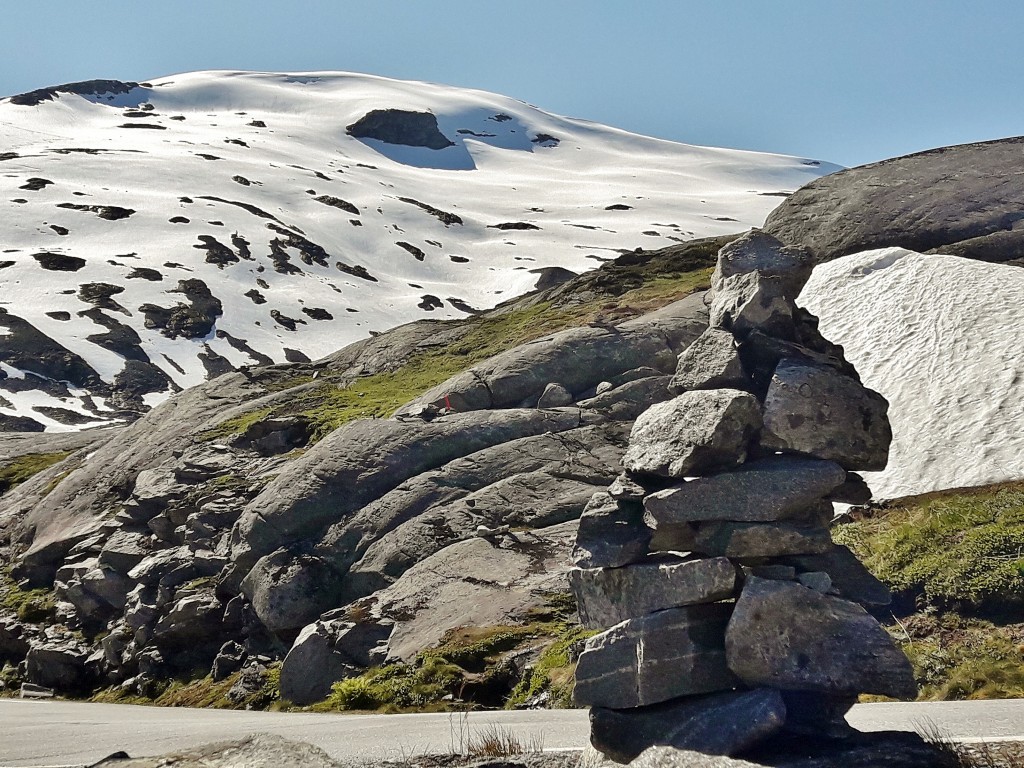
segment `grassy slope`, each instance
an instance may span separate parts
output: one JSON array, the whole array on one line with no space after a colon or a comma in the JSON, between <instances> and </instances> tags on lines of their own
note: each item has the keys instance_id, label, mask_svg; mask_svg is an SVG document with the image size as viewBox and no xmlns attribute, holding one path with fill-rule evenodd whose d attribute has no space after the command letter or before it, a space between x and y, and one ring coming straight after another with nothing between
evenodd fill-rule
<instances>
[{"instance_id":1,"label":"grassy slope","mask_svg":"<svg viewBox=\"0 0 1024 768\"><path fill-rule=\"evenodd\" d=\"M896 597L889 629L914 665L923 700L1024 697L1024 537L1024 482L977 488L952 490L892 502L872 509L836 529L836 540L852 547L874 573L892 588Z\"/></svg>"}]
</instances>

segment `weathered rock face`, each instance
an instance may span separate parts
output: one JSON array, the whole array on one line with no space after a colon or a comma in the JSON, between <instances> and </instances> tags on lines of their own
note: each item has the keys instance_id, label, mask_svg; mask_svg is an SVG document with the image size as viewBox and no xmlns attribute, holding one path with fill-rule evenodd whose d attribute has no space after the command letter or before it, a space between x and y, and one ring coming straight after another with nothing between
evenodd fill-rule
<instances>
[{"instance_id":1,"label":"weathered rock face","mask_svg":"<svg viewBox=\"0 0 1024 768\"><path fill-rule=\"evenodd\" d=\"M584 568L617 567L636 561L645 555L652 534L643 521L643 509L640 504L627 499L617 500L605 493L597 493L591 498L580 519L579 530L572 556L574 564Z\"/></svg>"},{"instance_id":2,"label":"weathered rock face","mask_svg":"<svg viewBox=\"0 0 1024 768\"><path fill-rule=\"evenodd\" d=\"M724 632L731 613L731 605L713 604L665 610L625 622L589 639L578 661L574 697L577 704L617 709L646 706L683 696L727 690L735 687L738 682L725 663Z\"/></svg>"},{"instance_id":3,"label":"weathered rock face","mask_svg":"<svg viewBox=\"0 0 1024 768\"><path fill-rule=\"evenodd\" d=\"M1024 194L1018 182L1024 138L1018 137L937 149L849 169L818 179L789 196L768 218L763 229L785 243L810 247L819 262L860 251L898 245L918 252L940 252L984 261L1020 263L1024 260L1024 235L1017 223L1024 208Z\"/></svg>"},{"instance_id":4,"label":"weathered rock face","mask_svg":"<svg viewBox=\"0 0 1024 768\"><path fill-rule=\"evenodd\" d=\"M740 358L737 344L732 334L718 329L709 328L680 355L675 374L671 380L670 388L675 395L686 391L702 389L744 389L750 384Z\"/></svg>"},{"instance_id":5,"label":"weathered rock face","mask_svg":"<svg viewBox=\"0 0 1024 768\"><path fill-rule=\"evenodd\" d=\"M690 475L740 464L745 460L749 443L755 438L761 425L760 403L751 395L737 390L725 389L696 392L686 392L667 402L653 406L637 419L630 436L630 446L623 459L623 465L632 472L671 478L682 478Z\"/></svg>"},{"instance_id":6,"label":"weathered rock face","mask_svg":"<svg viewBox=\"0 0 1024 768\"><path fill-rule=\"evenodd\" d=\"M725 635L729 668L749 685L765 685L783 689L818 691L831 694L874 693L900 698L913 698L917 691L910 662L894 645L890 637L868 613L854 603L821 594L797 584L752 578L747 581Z\"/></svg>"}]
</instances>

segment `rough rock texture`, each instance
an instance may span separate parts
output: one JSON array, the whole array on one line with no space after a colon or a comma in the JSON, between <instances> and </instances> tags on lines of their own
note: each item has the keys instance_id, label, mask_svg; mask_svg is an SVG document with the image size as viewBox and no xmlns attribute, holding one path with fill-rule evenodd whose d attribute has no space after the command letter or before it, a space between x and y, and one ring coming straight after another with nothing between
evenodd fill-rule
<instances>
[{"instance_id":1,"label":"rough rock texture","mask_svg":"<svg viewBox=\"0 0 1024 768\"><path fill-rule=\"evenodd\" d=\"M683 696L731 689L739 683L725 664L724 631L732 610L730 605L714 604L671 609L625 622L589 639L578 661L574 697L577 704L618 709L646 706Z\"/></svg>"},{"instance_id":2,"label":"rough rock texture","mask_svg":"<svg viewBox=\"0 0 1024 768\"><path fill-rule=\"evenodd\" d=\"M672 478L681 478L702 472L738 465L745 460L749 443L756 436L761 425L760 405L752 395L738 390L727 389L684 393L666 402L651 407L637 419L630 436L630 446L623 459L623 466L632 472Z\"/></svg>"},{"instance_id":3,"label":"rough rock texture","mask_svg":"<svg viewBox=\"0 0 1024 768\"><path fill-rule=\"evenodd\" d=\"M649 495L644 498L644 509L658 524L718 520L761 522L782 520L791 517L828 494L845 480L846 472L835 462L789 456L774 456L743 464L732 471L698 478Z\"/></svg>"},{"instance_id":4,"label":"rough rock texture","mask_svg":"<svg viewBox=\"0 0 1024 768\"><path fill-rule=\"evenodd\" d=\"M828 693L874 693L911 700L918 693L910 663L877 622L860 607L848 601L823 595L795 583L752 578L747 581L729 624L726 641L729 669L750 686L766 685L783 689L818 691Z\"/></svg>"},{"instance_id":5,"label":"rough rock texture","mask_svg":"<svg viewBox=\"0 0 1024 768\"><path fill-rule=\"evenodd\" d=\"M590 712L592 746L619 763L627 763L652 746L657 745L698 752L707 755L736 755L780 730L786 719L786 709L780 693L775 689L762 688L749 691L719 693L687 698L632 710L617 710L595 707Z\"/></svg>"},{"instance_id":6,"label":"rough rock texture","mask_svg":"<svg viewBox=\"0 0 1024 768\"><path fill-rule=\"evenodd\" d=\"M172 765L176 768L236 768L240 766L247 768L341 768L344 764L333 759L324 751L312 745L269 734L253 734L232 742L220 742L156 757L133 758L117 755L109 757L95 764L92 768L161 768Z\"/></svg>"},{"instance_id":7,"label":"rough rock texture","mask_svg":"<svg viewBox=\"0 0 1024 768\"><path fill-rule=\"evenodd\" d=\"M1019 183L1024 138L1018 137L937 149L849 169L815 180L788 197L768 218L763 229L786 243L809 247L820 262L851 253L889 246L900 246L920 252L940 252L984 261L1024 263L1024 232L1019 225L1024 204L1024 194Z\"/></svg>"},{"instance_id":8,"label":"rough rock texture","mask_svg":"<svg viewBox=\"0 0 1024 768\"><path fill-rule=\"evenodd\" d=\"M688 390L729 388L734 389L745 389L750 383L743 366L736 342L732 334L716 328L709 328L679 356L677 367L669 386L675 395Z\"/></svg>"},{"instance_id":9,"label":"rough rock texture","mask_svg":"<svg viewBox=\"0 0 1024 768\"><path fill-rule=\"evenodd\" d=\"M813 555L802 555L789 558L785 560L803 572L823 572L828 575L832 586L842 598L867 606L885 606L891 603L892 597L890 589L872 575L853 553L847 547L838 545L821 554Z\"/></svg>"},{"instance_id":10,"label":"rough rock texture","mask_svg":"<svg viewBox=\"0 0 1024 768\"><path fill-rule=\"evenodd\" d=\"M736 568L725 558L674 560L640 563L618 568L573 569L569 573L569 582L577 599L581 622L586 628L597 629L607 627L660 610L721 600L732 596L736 583Z\"/></svg>"},{"instance_id":11,"label":"rough rock texture","mask_svg":"<svg viewBox=\"0 0 1024 768\"><path fill-rule=\"evenodd\" d=\"M812 366L800 361L783 360L776 369L765 399L764 426L760 444L764 449L798 452L833 461L847 469L880 470L886 466L892 434L887 416L888 404L884 397L828 367Z\"/></svg>"},{"instance_id":12,"label":"rough rock texture","mask_svg":"<svg viewBox=\"0 0 1024 768\"><path fill-rule=\"evenodd\" d=\"M803 554L816 554L828 551L833 546L828 528L817 526L804 526L787 523L768 524L719 521L700 524L696 530L692 547L693 551L712 556L725 556L733 558L756 558Z\"/></svg>"}]
</instances>

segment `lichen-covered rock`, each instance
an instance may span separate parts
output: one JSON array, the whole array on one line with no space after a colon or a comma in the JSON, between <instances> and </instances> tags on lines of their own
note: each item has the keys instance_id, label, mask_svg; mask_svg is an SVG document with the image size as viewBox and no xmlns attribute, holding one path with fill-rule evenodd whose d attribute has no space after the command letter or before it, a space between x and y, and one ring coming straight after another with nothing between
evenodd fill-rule
<instances>
[{"instance_id":1,"label":"lichen-covered rock","mask_svg":"<svg viewBox=\"0 0 1024 768\"><path fill-rule=\"evenodd\" d=\"M761 436L761 445L764 449L800 453L834 461L849 470L880 470L885 468L892 434L887 414L888 404L884 397L832 368L786 358L779 364L772 378L764 403L764 426Z\"/></svg>"},{"instance_id":2,"label":"lichen-covered rock","mask_svg":"<svg viewBox=\"0 0 1024 768\"><path fill-rule=\"evenodd\" d=\"M618 568L604 568L574 569L569 572L569 581L577 600L581 623L588 628L606 628L626 620L669 608L719 601L732 596L736 583L736 569L727 558L710 558L639 563Z\"/></svg>"},{"instance_id":3,"label":"lichen-covered rock","mask_svg":"<svg viewBox=\"0 0 1024 768\"><path fill-rule=\"evenodd\" d=\"M718 603L665 610L619 624L587 641L577 665L574 698L578 705L621 709L649 705L684 696L733 689L739 681L728 669L725 656L724 635L733 605Z\"/></svg>"},{"instance_id":4,"label":"lichen-covered rock","mask_svg":"<svg viewBox=\"0 0 1024 768\"><path fill-rule=\"evenodd\" d=\"M828 529L820 526L806 526L786 522L772 523L753 523L722 521L697 524L692 551L711 556L724 556L734 558L755 558L802 554L815 554L827 551L833 546Z\"/></svg>"},{"instance_id":5,"label":"lichen-covered rock","mask_svg":"<svg viewBox=\"0 0 1024 768\"><path fill-rule=\"evenodd\" d=\"M746 459L748 446L756 436L761 425L760 404L751 394L737 390L724 389L720 390L686 392L666 402L655 405L637 418L630 435L630 445L623 459L623 466L631 472L674 478L679 478L738 465Z\"/></svg>"},{"instance_id":6,"label":"lichen-covered rock","mask_svg":"<svg viewBox=\"0 0 1024 768\"><path fill-rule=\"evenodd\" d=\"M859 606L849 601L821 594L796 583L749 578L744 588L726 632L728 668L748 685L834 693L873 693L904 699L914 699L917 689L910 663L881 626Z\"/></svg>"}]
</instances>

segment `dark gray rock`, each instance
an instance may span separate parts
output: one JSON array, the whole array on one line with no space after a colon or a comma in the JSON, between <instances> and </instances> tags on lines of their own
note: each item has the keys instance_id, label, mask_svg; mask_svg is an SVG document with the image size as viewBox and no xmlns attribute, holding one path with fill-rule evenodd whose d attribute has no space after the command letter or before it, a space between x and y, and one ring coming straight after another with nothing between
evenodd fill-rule
<instances>
[{"instance_id":1,"label":"dark gray rock","mask_svg":"<svg viewBox=\"0 0 1024 768\"><path fill-rule=\"evenodd\" d=\"M90 653L89 649L74 639L66 638L45 641L37 645L33 644L25 656L26 670L25 675L28 682L65 692L80 692L93 681L93 674L86 664Z\"/></svg>"},{"instance_id":2,"label":"dark gray rock","mask_svg":"<svg viewBox=\"0 0 1024 768\"><path fill-rule=\"evenodd\" d=\"M455 145L439 129L436 116L429 112L419 112L396 109L375 109L365 114L355 122L346 127L346 132L353 137L375 139L386 143L420 147L437 150Z\"/></svg>"},{"instance_id":3,"label":"dark gray rock","mask_svg":"<svg viewBox=\"0 0 1024 768\"><path fill-rule=\"evenodd\" d=\"M647 495L644 500L645 510L658 524L718 520L757 522L776 521L792 517L831 492L845 480L846 472L835 462L789 456L774 456L744 464L731 471L699 478Z\"/></svg>"},{"instance_id":4,"label":"dark gray rock","mask_svg":"<svg viewBox=\"0 0 1024 768\"><path fill-rule=\"evenodd\" d=\"M554 382L547 385L540 396L537 405L538 408L547 408L560 407L570 405L573 401L573 394L566 387L559 383Z\"/></svg>"},{"instance_id":5,"label":"dark gray rock","mask_svg":"<svg viewBox=\"0 0 1024 768\"><path fill-rule=\"evenodd\" d=\"M748 685L837 694L872 693L912 700L918 692L910 663L879 624L859 606L851 602L819 593L795 583L752 578L747 580L728 627L726 642L729 669Z\"/></svg>"},{"instance_id":6,"label":"dark gray rock","mask_svg":"<svg viewBox=\"0 0 1024 768\"><path fill-rule=\"evenodd\" d=\"M761 445L764 449L801 453L833 461L850 470L882 470L886 465L892 434L887 415L888 403L881 395L828 367L814 366L799 361L783 360L775 371L764 403L764 428L761 435Z\"/></svg>"},{"instance_id":7,"label":"dark gray rock","mask_svg":"<svg viewBox=\"0 0 1024 768\"><path fill-rule=\"evenodd\" d=\"M576 566L584 568L618 567L640 560L646 555L652 532L644 523L642 506L637 502L613 499L606 493L596 493L588 503L580 519L576 543L572 553L572 561Z\"/></svg>"},{"instance_id":8,"label":"dark gray rock","mask_svg":"<svg viewBox=\"0 0 1024 768\"><path fill-rule=\"evenodd\" d=\"M24 625L11 616L0 616L0 663L9 662L16 664L22 660L29 649L28 634Z\"/></svg>"},{"instance_id":9,"label":"dark gray rock","mask_svg":"<svg viewBox=\"0 0 1024 768\"><path fill-rule=\"evenodd\" d=\"M325 561L314 556L283 548L261 558L241 582L240 591L249 601L263 625L275 633L304 626L319 614L322 605L334 603L340 587L340 578Z\"/></svg>"},{"instance_id":10,"label":"dark gray rock","mask_svg":"<svg viewBox=\"0 0 1024 768\"><path fill-rule=\"evenodd\" d=\"M633 564L618 568L604 568L574 569L569 572L569 581L577 600L581 623L589 629L606 628L624 621L668 608L719 601L732 596L736 585L736 569L726 557L705 559L675 560Z\"/></svg>"},{"instance_id":11,"label":"dark gray rock","mask_svg":"<svg viewBox=\"0 0 1024 768\"><path fill-rule=\"evenodd\" d=\"M738 390L726 389L684 393L666 402L652 406L636 420L630 435L630 446L623 459L623 466L631 472L674 478L678 478L738 465L746 459L748 445L756 436L761 425L760 405L752 395Z\"/></svg>"},{"instance_id":12,"label":"dark gray rock","mask_svg":"<svg viewBox=\"0 0 1024 768\"><path fill-rule=\"evenodd\" d=\"M785 522L777 523L751 523L720 521L698 524L692 550L705 555L744 558L775 557L794 554L815 554L825 552L833 546L828 528L805 526Z\"/></svg>"},{"instance_id":13,"label":"dark gray rock","mask_svg":"<svg viewBox=\"0 0 1024 768\"><path fill-rule=\"evenodd\" d=\"M845 715L857 701L857 696L853 694L829 694L813 691L800 691L789 690L781 692L786 708L786 730L793 733L830 736L839 738L851 736L855 730L845 721Z\"/></svg>"},{"instance_id":14,"label":"dark gray rock","mask_svg":"<svg viewBox=\"0 0 1024 768\"><path fill-rule=\"evenodd\" d=\"M733 605L720 603L671 609L625 622L587 640L577 665L574 697L577 705L624 709L658 703L683 696L727 690L735 687L739 682L727 667L725 659L724 633Z\"/></svg>"},{"instance_id":15,"label":"dark gray rock","mask_svg":"<svg viewBox=\"0 0 1024 768\"><path fill-rule=\"evenodd\" d=\"M873 493L863 478L856 473L847 473L847 478L845 482L828 494L827 499L830 501L855 505L862 505L867 504L873 499Z\"/></svg>"},{"instance_id":16,"label":"dark gray rock","mask_svg":"<svg viewBox=\"0 0 1024 768\"><path fill-rule=\"evenodd\" d=\"M248 655L244 647L235 641L227 641L220 649L214 660L211 670L211 677L215 682L223 680L243 667Z\"/></svg>"},{"instance_id":17,"label":"dark gray rock","mask_svg":"<svg viewBox=\"0 0 1024 768\"><path fill-rule=\"evenodd\" d=\"M1023 138L1019 137L936 149L849 169L815 180L787 198L766 220L764 229L786 243L809 246L819 262L860 251L897 245L921 252L946 253L984 261L1021 263L1024 258L1024 232L1018 223L1024 206L1024 192L1019 183Z\"/></svg>"},{"instance_id":18,"label":"dark gray rock","mask_svg":"<svg viewBox=\"0 0 1024 768\"><path fill-rule=\"evenodd\" d=\"M153 550L150 535L139 532L127 530L122 528L114 532L105 542L99 554L99 565L108 566L119 573L127 574L144 559L152 554Z\"/></svg>"},{"instance_id":19,"label":"dark gray rock","mask_svg":"<svg viewBox=\"0 0 1024 768\"><path fill-rule=\"evenodd\" d=\"M730 389L746 389L749 385L749 380L744 369L734 337L729 332L714 328L709 328L680 355L675 374L671 380L669 387L674 394L692 390L725 388Z\"/></svg>"},{"instance_id":20,"label":"dark gray rock","mask_svg":"<svg viewBox=\"0 0 1024 768\"><path fill-rule=\"evenodd\" d=\"M607 490L608 495L617 500L642 501L647 493L646 489L626 474L624 473L616 477Z\"/></svg>"},{"instance_id":21,"label":"dark gray rock","mask_svg":"<svg viewBox=\"0 0 1024 768\"><path fill-rule=\"evenodd\" d=\"M658 745L699 752L706 755L733 755L746 751L781 729L786 720L787 710L779 690L760 688L755 690L720 693L685 698L652 706L628 710L615 710L597 707L590 710L591 742L594 747L616 762L627 763L652 746Z\"/></svg>"},{"instance_id":22,"label":"dark gray rock","mask_svg":"<svg viewBox=\"0 0 1024 768\"><path fill-rule=\"evenodd\" d=\"M885 606L891 603L892 596L889 588L872 575L858 558L845 546L837 545L823 553L815 555L805 555L787 558L786 562L804 572L823 572L829 575L833 587L842 598L867 606Z\"/></svg>"}]
</instances>

